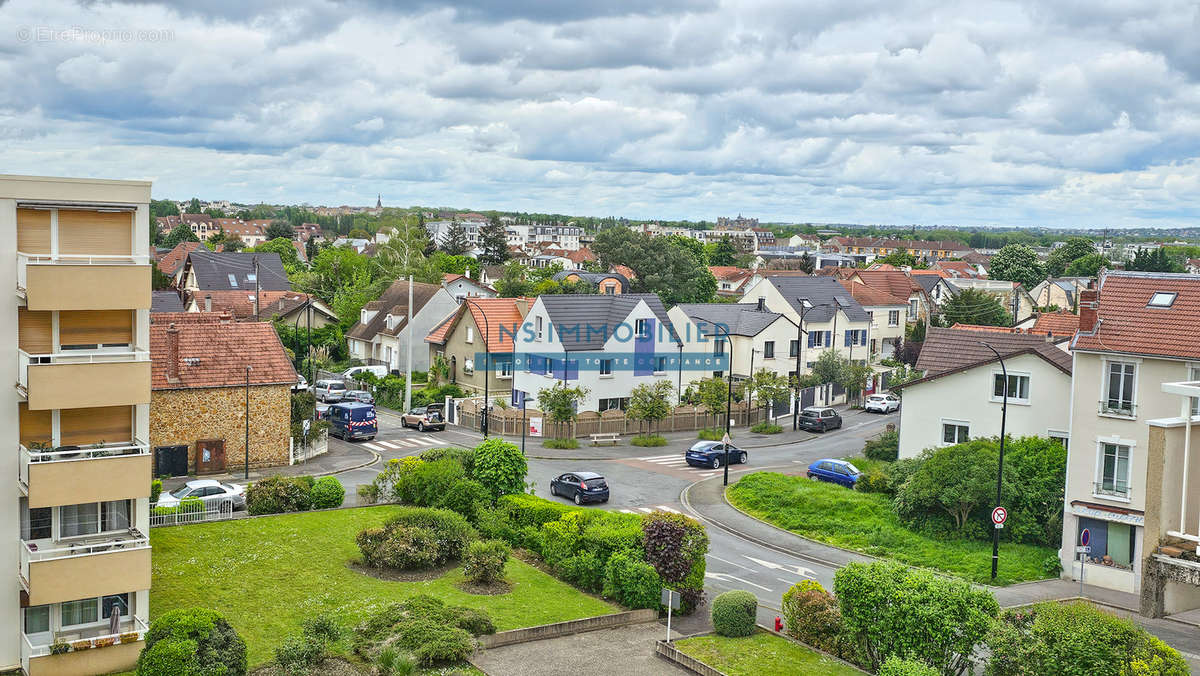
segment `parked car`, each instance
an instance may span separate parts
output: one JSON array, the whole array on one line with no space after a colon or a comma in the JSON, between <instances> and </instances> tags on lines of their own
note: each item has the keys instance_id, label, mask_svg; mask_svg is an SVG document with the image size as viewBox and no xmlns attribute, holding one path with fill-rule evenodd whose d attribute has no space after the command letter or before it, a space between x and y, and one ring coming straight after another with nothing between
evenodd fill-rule
<instances>
[{"instance_id":1,"label":"parked car","mask_svg":"<svg viewBox=\"0 0 1200 676\"><path fill-rule=\"evenodd\" d=\"M726 458L726 449L724 443L717 441L700 441L689 448L685 453L685 459L688 465L716 469L720 467ZM745 464L748 460L748 453L730 443L728 451L729 460L730 464Z\"/></svg>"},{"instance_id":2,"label":"parked car","mask_svg":"<svg viewBox=\"0 0 1200 676\"><path fill-rule=\"evenodd\" d=\"M842 419L835 409L827 407L809 407L802 410L798 418L798 426L802 429L821 432L842 427Z\"/></svg>"},{"instance_id":3,"label":"parked car","mask_svg":"<svg viewBox=\"0 0 1200 676\"><path fill-rule=\"evenodd\" d=\"M315 419L320 420L329 420L329 412L330 404L318 403L315 406Z\"/></svg>"},{"instance_id":4,"label":"parked car","mask_svg":"<svg viewBox=\"0 0 1200 676\"><path fill-rule=\"evenodd\" d=\"M309 389L307 381L303 375L297 375L297 381L292 387L292 391L295 392L305 391Z\"/></svg>"},{"instance_id":5,"label":"parked car","mask_svg":"<svg viewBox=\"0 0 1200 676\"><path fill-rule=\"evenodd\" d=\"M348 369L341 374L344 379L357 379L358 375L362 373L370 373L379 378L385 378L388 374L388 367L385 365L364 365L360 366L355 366Z\"/></svg>"},{"instance_id":6,"label":"parked car","mask_svg":"<svg viewBox=\"0 0 1200 676\"><path fill-rule=\"evenodd\" d=\"M446 424L441 412L442 405L431 405L415 407L401 417L402 427L414 427L422 432L433 430L445 430Z\"/></svg>"},{"instance_id":7,"label":"parked car","mask_svg":"<svg viewBox=\"0 0 1200 676\"><path fill-rule=\"evenodd\" d=\"M853 488L861 475L861 471L848 461L827 458L815 461L808 466L807 477L813 480L826 481Z\"/></svg>"},{"instance_id":8,"label":"parked car","mask_svg":"<svg viewBox=\"0 0 1200 676\"><path fill-rule=\"evenodd\" d=\"M606 503L609 499L609 487L603 476L593 472L569 472L552 479L550 483L551 495L572 498L576 504L583 504L587 502L597 502Z\"/></svg>"},{"instance_id":9,"label":"parked car","mask_svg":"<svg viewBox=\"0 0 1200 676\"><path fill-rule=\"evenodd\" d=\"M374 404L374 398L372 394L364 390L347 390L342 397L342 401L351 402L350 401L370 404Z\"/></svg>"},{"instance_id":10,"label":"parked car","mask_svg":"<svg viewBox=\"0 0 1200 676\"><path fill-rule=\"evenodd\" d=\"M160 493L156 507L178 507L182 500L186 498L199 498L205 505L206 510L217 509L221 511L231 511L243 509L245 505L245 486L238 484L223 484L213 479L201 479L190 481L173 491Z\"/></svg>"},{"instance_id":11,"label":"parked car","mask_svg":"<svg viewBox=\"0 0 1200 676\"><path fill-rule=\"evenodd\" d=\"M368 440L374 439L378 431L375 405L356 402L345 402L329 406L330 434L345 440L363 439Z\"/></svg>"},{"instance_id":12,"label":"parked car","mask_svg":"<svg viewBox=\"0 0 1200 676\"><path fill-rule=\"evenodd\" d=\"M337 402L341 400L347 390L345 383L341 380L321 379L316 382L313 388L313 392L317 401L330 402Z\"/></svg>"},{"instance_id":13,"label":"parked car","mask_svg":"<svg viewBox=\"0 0 1200 676\"><path fill-rule=\"evenodd\" d=\"M893 394L872 394L867 397L864 406L864 410L868 412L888 413L899 410L900 405L900 398Z\"/></svg>"}]
</instances>

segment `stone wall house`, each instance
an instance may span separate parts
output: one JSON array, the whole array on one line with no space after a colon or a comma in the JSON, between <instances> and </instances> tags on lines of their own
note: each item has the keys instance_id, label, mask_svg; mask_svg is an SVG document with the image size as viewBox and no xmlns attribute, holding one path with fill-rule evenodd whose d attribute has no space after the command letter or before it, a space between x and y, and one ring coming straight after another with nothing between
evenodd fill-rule
<instances>
[{"instance_id":1,"label":"stone wall house","mask_svg":"<svg viewBox=\"0 0 1200 676\"><path fill-rule=\"evenodd\" d=\"M175 316L162 312L150 327L152 370L152 390L150 412L150 443L158 459L161 449L186 447L188 474L225 472L241 469L246 459L245 435L247 407L249 414L249 465L255 467L286 465L289 461L290 419L290 389L297 375L271 324L264 322L233 322L228 316L214 313L185 313ZM248 388L246 366L250 366Z\"/></svg>"}]
</instances>

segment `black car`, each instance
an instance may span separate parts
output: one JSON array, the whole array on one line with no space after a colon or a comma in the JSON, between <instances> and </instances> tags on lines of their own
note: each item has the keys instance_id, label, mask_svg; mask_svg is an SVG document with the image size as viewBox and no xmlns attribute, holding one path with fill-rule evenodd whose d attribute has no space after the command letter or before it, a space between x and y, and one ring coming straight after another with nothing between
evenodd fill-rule
<instances>
[{"instance_id":1,"label":"black car","mask_svg":"<svg viewBox=\"0 0 1200 676\"><path fill-rule=\"evenodd\" d=\"M717 469L726 461L726 449L724 443L717 441L700 441L693 445L685 454L687 465ZM748 455L746 451L730 444L728 450L728 456L730 464L745 464L748 460Z\"/></svg>"},{"instance_id":2,"label":"black car","mask_svg":"<svg viewBox=\"0 0 1200 676\"><path fill-rule=\"evenodd\" d=\"M813 431L824 432L830 429L837 429L842 427L842 419L835 409L827 407L809 407L802 410L798 418L798 426L802 429Z\"/></svg>"},{"instance_id":3,"label":"black car","mask_svg":"<svg viewBox=\"0 0 1200 676\"><path fill-rule=\"evenodd\" d=\"M550 483L551 495L572 498L576 504L583 504L587 502L599 502L606 503L609 499L609 487L603 476L593 472L568 472L553 479Z\"/></svg>"}]
</instances>

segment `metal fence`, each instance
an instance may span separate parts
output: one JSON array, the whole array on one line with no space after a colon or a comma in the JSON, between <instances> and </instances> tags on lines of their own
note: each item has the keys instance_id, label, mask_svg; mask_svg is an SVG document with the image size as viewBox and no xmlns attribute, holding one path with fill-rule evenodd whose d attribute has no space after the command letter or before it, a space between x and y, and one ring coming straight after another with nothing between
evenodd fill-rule
<instances>
[{"instance_id":1,"label":"metal fence","mask_svg":"<svg viewBox=\"0 0 1200 676\"><path fill-rule=\"evenodd\" d=\"M600 413L589 411L581 412L573 423L563 425L560 431L538 409L523 410L511 408L500 409L492 405L489 411L488 424L490 434L519 435L530 418L541 417L543 421L543 436L560 436L587 437L593 434L610 433L629 435L644 432L667 432L696 430L707 427L721 428L725 426L726 414L724 410L711 414L702 407L686 406L677 407L664 419L651 425L644 422L627 418L623 411L611 410ZM480 430L480 410L482 403L477 399L454 400L454 413L447 419L458 425L470 429ZM748 426L772 418L770 407L756 406L748 412L744 403L731 406L730 417L733 426Z\"/></svg>"},{"instance_id":2,"label":"metal fence","mask_svg":"<svg viewBox=\"0 0 1200 676\"><path fill-rule=\"evenodd\" d=\"M151 503L150 514L150 527L168 526L234 519L234 511L230 503L206 503L200 500L185 500L174 507L161 507L156 503Z\"/></svg>"}]
</instances>

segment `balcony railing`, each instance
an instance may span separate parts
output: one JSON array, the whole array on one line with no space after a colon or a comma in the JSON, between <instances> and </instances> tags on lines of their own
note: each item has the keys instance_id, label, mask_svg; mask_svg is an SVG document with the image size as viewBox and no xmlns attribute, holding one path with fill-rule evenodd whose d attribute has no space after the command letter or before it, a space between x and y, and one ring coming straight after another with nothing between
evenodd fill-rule
<instances>
[{"instance_id":1,"label":"balcony railing","mask_svg":"<svg viewBox=\"0 0 1200 676\"><path fill-rule=\"evenodd\" d=\"M134 527L124 531L79 538L64 542L55 542L51 548L42 548L37 543L21 540L19 549L20 553L20 572L22 580L27 584L30 579L30 564L35 563L143 549L150 547L148 538Z\"/></svg>"},{"instance_id":2,"label":"balcony railing","mask_svg":"<svg viewBox=\"0 0 1200 676\"><path fill-rule=\"evenodd\" d=\"M81 447L65 447L61 446L51 450L29 449L22 445L18 444L19 458L19 485L23 492L28 494L29 484L29 469L31 464L59 462L71 462L107 458L125 457L139 455L150 455L149 443L135 439L130 442L104 443Z\"/></svg>"},{"instance_id":3,"label":"balcony railing","mask_svg":"<svg viewBox=\"0 0 1200 676\"><path fill-rule=\"evenodd\" d=\"M1136 417L1137 403L1105 399L1098 402L1098 409L1100 414L1130 417Z\"/></svg>"},{"instance_id":4,"label":"balcony railing","mask_svg":"<svg viewBox=\"0 0 1200 676\"><path fill-rule=\"evenodd\" d=\"M17 251L17 258L17 287L21 290L27 289L27 268L30 264L39 265L148 265L151 258L147 255L123 254L100 255L58 254L36 254Z\"/></svg>"},{"instance_id":5,"label":"balcony railing","mask_svg":"<svg viewBox=\"0 0 1200 676\"><path fill-rule=\"evenodd\" d=\"M39 638L37 642L32 641L28 635L22 634L22 665L28 673L30 659L56 654L52 647L56 641L70 646L67 652L82 649L101 648L119 644L142 641L148 629L147 623L135 614L118 620L118 633L110 633L111 626L106 622L101 626L75 630L67 629L56 633L46 642L49 634L38 635L46 638ZM84 648L81 641L88 641L88 646Z\"/></svg>"},{"instance_id":6,"label":"balcony railing","mask_svg":"<svg viewBox=\"0 0 1200 676\"><path fill-rule=\"evenodd\" d=\"M18 348L18 385L25 391L28 387L28 372L30 367L48 364L122 363L150 361L149 350L137 347L112 350L105 349L72 350L46 354L30 354Z\"/></svg>"},{"instance_id":7,"label":"balcony railing","mask_svg":"<svg viewBox=\"0 0 1200 676\"><path fill-rule=\"evenodd\" d=\"M1093 494L1099 496L1115 497L1124 499L1128 499L1131 494L1131 487L1124 482L1118 481L1103 481L1101 482L1094 482Z\"/></svg>"}]
</instances>

